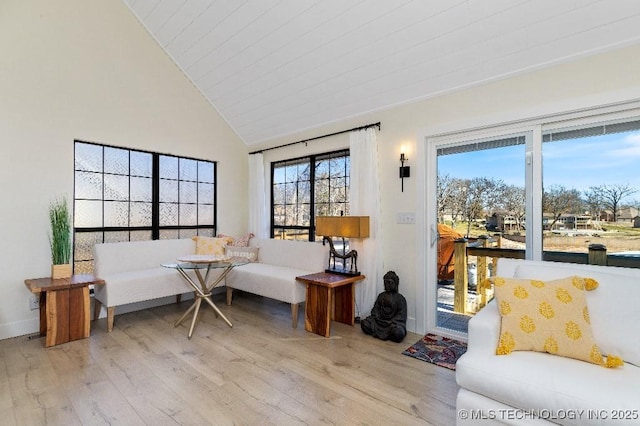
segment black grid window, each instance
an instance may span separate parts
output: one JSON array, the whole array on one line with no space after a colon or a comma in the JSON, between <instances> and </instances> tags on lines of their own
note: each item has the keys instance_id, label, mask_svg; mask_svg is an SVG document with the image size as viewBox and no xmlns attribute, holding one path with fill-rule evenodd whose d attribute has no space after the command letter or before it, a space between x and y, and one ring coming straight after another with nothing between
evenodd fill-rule
<instances>
[{"instance_id":1,"label":"black grid window","mask_svg":"<svg viewBox=\"0 0 640 426\"><path fill-rule=\"evenodd\" d=\"M215 236L216 210L216 163L212 162L115 147L79 141L75 141L74 240L74 273L89 273L93 271L93 246L97 243L143 240L189 238L196 235Z\"/></svg>"},{"instance_id":2,"label":"black grid window","mask_svg":"<svg viewBox=\"0 0 640 426\"><path fill-rule=\"evenodd\" d=\"M349 186L350 158L348 149L329 153L276 162L272 163L271 230L271 237L278 239L290 239L310 241L315 241L315 216L349 214Z\"/></svg>"}]
</instances>

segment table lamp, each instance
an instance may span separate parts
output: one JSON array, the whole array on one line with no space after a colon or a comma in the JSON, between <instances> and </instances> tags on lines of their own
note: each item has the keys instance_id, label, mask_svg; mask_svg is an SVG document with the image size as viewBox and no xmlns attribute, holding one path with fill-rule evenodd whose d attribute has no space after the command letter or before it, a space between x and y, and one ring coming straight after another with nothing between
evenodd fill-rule
<instances>
[{"instance_id":1,"label":"table lamp","mask_svg":"<svg viewBox=\"0 0 640 426\"><path fill-rule=\"evenodd\" d=\"M367 238L369 235L369 216L318 216L316 219L316 234L323 237L323 245L328 241L330 246L329 264L325 272L335 273L343 275L354 276L361 275L357 268L357 260L358 254L356 250L350 250L346 253L345 238ZM337 237L342 238L342 253L339 253L335 248L332 237ZM336 266L336 259L342 259L342 268Z\"/></svg>"}]
</instances>

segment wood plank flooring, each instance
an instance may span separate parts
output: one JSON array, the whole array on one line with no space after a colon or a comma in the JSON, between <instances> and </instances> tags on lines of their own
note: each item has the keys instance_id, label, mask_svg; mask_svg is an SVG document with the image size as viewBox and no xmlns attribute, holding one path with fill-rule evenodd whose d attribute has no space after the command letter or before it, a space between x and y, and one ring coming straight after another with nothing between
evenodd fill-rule
<instances>
[{"instance_id":1,"label":"wood plank flooring","mask_svg":"<svg viewBox=\"0 0 640 426\"><path fill-rule=\"evenodd\" d=\"M176 329L173 324L190 305L190 301L117 316L113 332L107 334L105 318L92 323L91 337L45 349L43 338L29 339L25 336L0 341L0 423L4 425L221 425L233 424L260 425L407 425L420 424L451 425L455 423L455 396L458 389L453 371L405 356L400 353L421 337L411 332L401 344L381 341L363 334L360 328L333 322L331 326L331 338L326 338L305 332L303 326L292 330L289 305L236 291L233 306L226 306L223 294L214 296L214 301L235 326L231 329L207 307L201 310L200 321L191 340L187 340L188 320ZM304 312L301 308L299 324L304 324Z\"/></svg>"}]
</instances>

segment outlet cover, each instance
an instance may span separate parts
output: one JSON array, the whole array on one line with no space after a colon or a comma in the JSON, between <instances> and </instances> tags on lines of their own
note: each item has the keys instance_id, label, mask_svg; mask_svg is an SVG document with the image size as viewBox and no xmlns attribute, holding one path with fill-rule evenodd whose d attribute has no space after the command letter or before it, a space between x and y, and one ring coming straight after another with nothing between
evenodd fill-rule
<instances>
[{"instance_id":1,"label":"outlet cover","mask_svg":"<svg viewBox=\"0 0 640 426\"><path fill-rule=\"evenodd\" d=\"M40 309L39 308L39 304L40 294L32 294L30 295L29 304L29 308L31 311Z\"/></svg>"},{"instance_id":2,"label":"outlet cover","mask_svg":"<svg viewBox=\"0 0 640 426\"><path fill-rule=\"evenodd\" d=\"M413 212L398 212L397 215L397 223L400 224L415 224L415 213Z\"/></svg>"}]
</instances>

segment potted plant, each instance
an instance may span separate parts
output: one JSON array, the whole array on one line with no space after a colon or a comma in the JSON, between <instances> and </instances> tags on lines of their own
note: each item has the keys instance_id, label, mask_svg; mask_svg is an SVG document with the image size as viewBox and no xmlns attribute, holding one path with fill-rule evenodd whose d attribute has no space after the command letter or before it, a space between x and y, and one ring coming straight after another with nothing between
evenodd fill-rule
<instances>
[{"instance_id":1,"label":"potted plant","mask_svg":"<svg viewBox=\"0 0 640 426\"><path fill-rule=\"evenodd\" d=\"M51 203L49 207L49 214L51 227L50 242L52 261L52 279L71 277L72 273L71 260L71 221L66 199L61 200L57 200Z\"/></svg>"}]
</instances>

